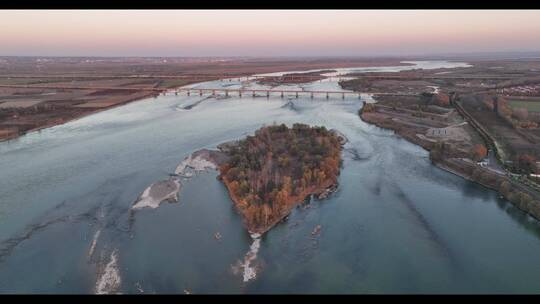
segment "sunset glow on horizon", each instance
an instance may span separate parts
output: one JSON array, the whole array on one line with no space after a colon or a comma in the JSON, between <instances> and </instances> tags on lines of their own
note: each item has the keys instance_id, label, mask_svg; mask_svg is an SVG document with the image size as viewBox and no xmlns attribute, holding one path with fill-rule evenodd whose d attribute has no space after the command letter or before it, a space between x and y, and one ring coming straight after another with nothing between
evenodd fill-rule
<instances>
[{"instance_id":1,"label":"sunset glow on horizon","mask_svg":"<svg viewBox=\"0 0 540 304\"><path fill-rule=\"evenodd\" d=\"M284 11L274 10L264 11L242 10L177 10L173 11L153 10L88 10L39 10L29 11L5 10L0 12L0 56L14 55L71 56L333 56L378 55L415 55L445 53L517 51L540 51L540 10L449 11L431 10L368 10L362 11L328 10Z\"/></svg>"}]
</instances>

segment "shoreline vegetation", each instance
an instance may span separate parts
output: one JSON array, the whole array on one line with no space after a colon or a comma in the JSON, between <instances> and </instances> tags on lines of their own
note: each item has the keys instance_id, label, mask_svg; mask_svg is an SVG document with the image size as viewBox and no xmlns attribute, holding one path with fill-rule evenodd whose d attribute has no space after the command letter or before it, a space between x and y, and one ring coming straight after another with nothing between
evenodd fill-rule
<instances>
[{"instance_id":1,"label":"shoreline vegetation","mask_svg":"<svg viewBox=\"0 0 540 304\"><path fill-rule=\"evenodd\" d=\"M517 207L535 218L540 220L540 192L536 189L521 182L516 178L516 174L506 171L494 157L485 162L488 152L483 134L479 134L475 122L462 118L462 108L449 96L443 93L437 94L425 94L417 100L398 100L391 97L374 97L380 102L374 103L365 103L359 111L360 118L364 121L382 128L391 130L408 141L420 146L429 152L430 160L435 166L466 179L477 183L494 190Z\"/></svg>"},{"instance_id":2,"label":"shoreline vegetation","mask_svg":"<svg viewBox=\"0 0 540 304\"><path fill-rule=\"evenodd\" d=\"M242 216L249 233L263 234L289 214L293 208L304 201L312 195L319 199L323 199L337 189L338 183L337 179L342 165L341 152L345 139L336 132L328 130L324 127L311 127L307 125L296 123L290 129L284 124L264 127L256 131L254 136L249 136L228 146L223 152L228 155L228 160L219 166L219 179L224 183L237 210Z\"/></svg>"}]
</instances>

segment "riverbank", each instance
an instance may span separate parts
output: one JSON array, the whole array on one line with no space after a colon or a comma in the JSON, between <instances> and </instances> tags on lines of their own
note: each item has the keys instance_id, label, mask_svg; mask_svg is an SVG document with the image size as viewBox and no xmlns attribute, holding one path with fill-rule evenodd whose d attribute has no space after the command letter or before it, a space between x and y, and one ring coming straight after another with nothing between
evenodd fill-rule
<instances>
[{"instance_id":1,"label":"riverbank","mask_svg":"<svg viewBox=\"0 0 540 304\"><path fill-rule=\"evenodd\" d=\"M64 124L73 121L104 111L119 107L127 104L133 102L141 100L148 98L155 97L159 95L154 92L141 92L141 94L135 97L131 96L126 96L126 98L109 106L97 108L90 108L81 113L71 116L67 112L67 116L50 121L38 126L23 131L17 130L19 131L3 132L5 133L0 132L0 142L12 140L28 134L41 131L41 130Z\"/></svg>"},{"instance_id":2,"label":"riverbank","mask_svg":"<svg viewBox=\"0 0 540 304\"><path fill-rule=\"evenodd\" d=\"M447 137L448 126L439 129L434 132L432 128L434 124L444 124L444 117L440 117L435 123L432 116L430 120L425 120L425 116L433 115L426 112L374 104L365 104L359 112L360 118L364 121L382 128L393 130L397 134L410 142L420 146L429 152L430 160L435 166L466 179L474 182L496 191L521 210L540 220L540 193L520 183L511 176L493 168L480 166L477 162L472 160L474 156L468 150L479 143L478 137L474 136L465 136L460 140L455 136ZM471 135L475 130L469 127L466 131ZM451 110L454 115L456 115L455 110ZM434 136L443 133L443 136Z\"/></svg>"}]
</instances>

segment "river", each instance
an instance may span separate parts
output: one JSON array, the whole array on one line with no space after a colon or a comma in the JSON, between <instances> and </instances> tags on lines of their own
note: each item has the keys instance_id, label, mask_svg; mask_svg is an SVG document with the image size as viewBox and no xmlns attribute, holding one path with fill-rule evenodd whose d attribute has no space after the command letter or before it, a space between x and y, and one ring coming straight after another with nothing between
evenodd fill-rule
<instances>
[{"instance_id":1,"label":"river","mask_svg":"<svg viewBox=\"0 0 540 304\"><path fill-rule=\"evenodd\" d=\"M168 94L131 103L37 132L0 144L0 293L407 293L538 293L540 289L540 224L491 191L437 168L430 163L427 152L388 131L362 122L357 114L362 102L356 97L329 99L321 96L314 99L272 96L219 98ZM246 136L262 126L276 122L290 124L300 122L337 129L349 138L343 153L344 162L338 191L325 200L314 200L294 210L288 218L254 242L244 227L215 171L204 172L184 181L178 202L134 211L131 206L148 186L169 176L186 156L200 148L215 148L217 144ZM463 63L435 62L417 62L415 66L361 68L357 71L396 71L414 68L463 67ZM341 90L335 80L286 86L293 89ZM265 87L236 81L215 81L190 85L194 87ZM247 256L255 273L245 281L240 266L250 251L255 254ZM321 233L311 235L319 224Z\"/></svg>"}]
</instances>

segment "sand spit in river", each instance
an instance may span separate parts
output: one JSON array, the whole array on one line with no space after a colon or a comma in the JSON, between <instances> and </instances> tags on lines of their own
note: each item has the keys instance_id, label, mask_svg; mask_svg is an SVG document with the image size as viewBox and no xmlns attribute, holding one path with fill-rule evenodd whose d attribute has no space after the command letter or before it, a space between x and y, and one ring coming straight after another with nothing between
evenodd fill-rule
<instances>
[{"instance_id":1,"label":"sand spit in river","mask_svg":"<svg viewBox=\"0 0 540 304\"><path fill-rule=\"evenodd\" d=\"M132 207L132 209L141 209L146 207L153 208L157 208L164 201L169 200L178 201L178 194L181 188L181 182L176 178L169 178L171 179L156 182L144 190L142 194L136 202Z\"/></svg>"},{"instance_id":2,"label":"sand spit in river","mask_svg":"<svg viewBox=\"0 0 540 304\"><path fill-rule=\"evenodd\" d=\"M212 169L216 170L220 164L227 160L227 156L222 152L215 150L202 149L193 153L184 159L177 167L173 176L166 180L159 181L154 183L144 190L144 191L133 205L131 208L135 210L145 208L158 208L162 202L169 201L178 202L178 195L182 187L181 178L190 178L196 173Z\"/></svg>"},{"instance_id":3,"label":"sand spit in river","mask_svg":"<svg viewBox=\"0 0 540 304\"><path fill-rule=\"evenodd\" d=\"M256 278L257 274L257 268L255 264L256 258L257 258L257 254L260 248L261 234L254 233L250 235L253 241L251 245L243 260L237 262L237 264L232 266L233 273L238 274L240 271L242 274L243 282L246 283Z\"/></svg>"},{"instance_id":4,"label":"sand spit in river","mask_svg":"<svg viewBox=\"0 0 540 304\"><path fill-rule=\"evenodd\" d=\"M193 153L184 159L177 167L174 174L184 177L191 177L195 173L209 169L217 169L219 165L223 163L227 159L226 155L222 152L214 150L202 149Z\"/></svg>"},{"instance_id":5,"label":"sand spit in river","mask_svg":"<svg viewBox=\"0 0 540 304\"><path fill-rule=\"evenodd\" d=\"M116 250L111 253L109 261L103 270L99 274L95 289L95 294L108 294L117 293L119 288L121 284L121 278L119 272L117 251Z\"/></svg>"}]
</instances>

